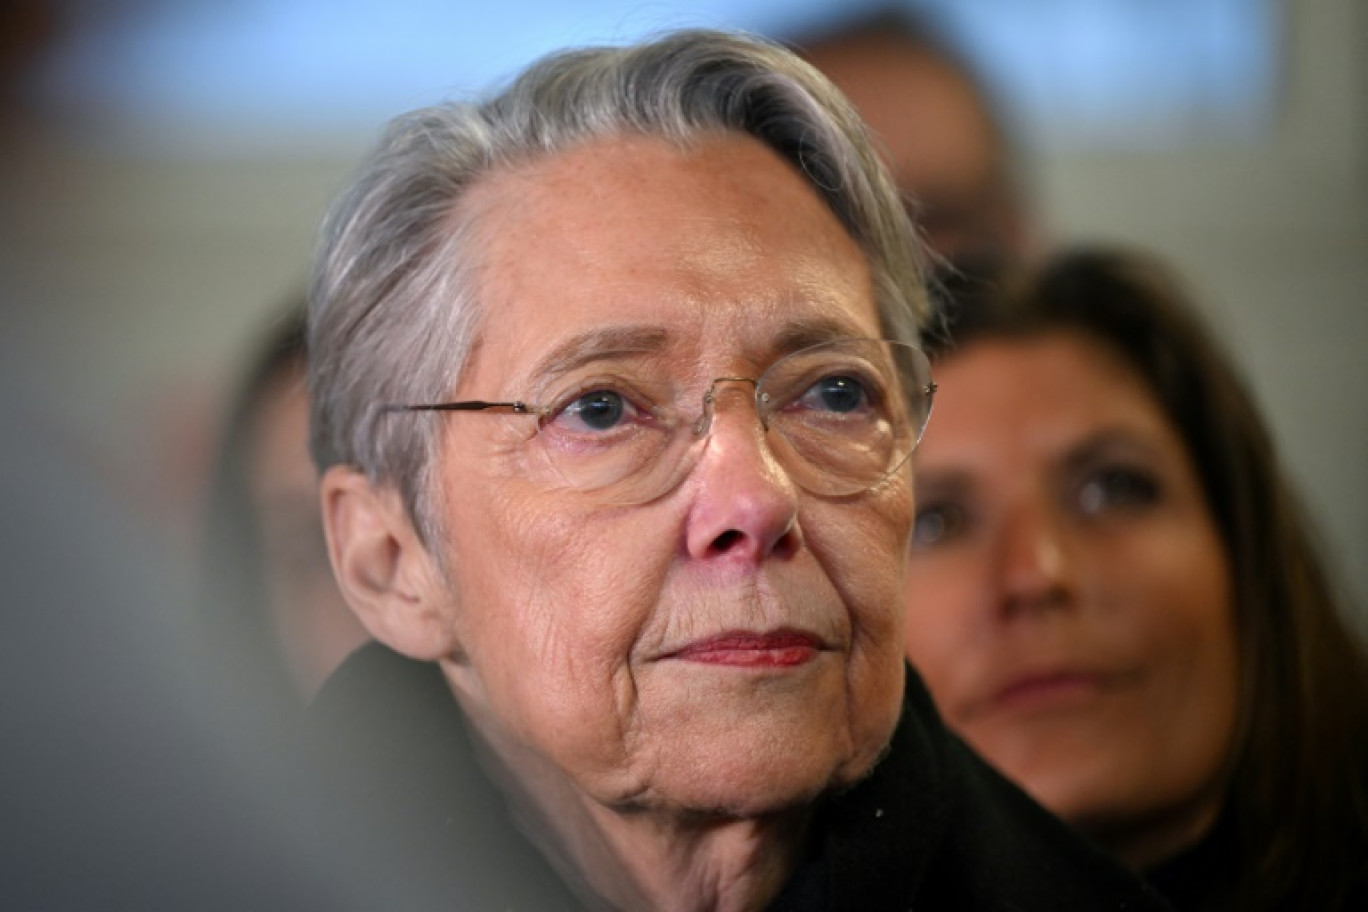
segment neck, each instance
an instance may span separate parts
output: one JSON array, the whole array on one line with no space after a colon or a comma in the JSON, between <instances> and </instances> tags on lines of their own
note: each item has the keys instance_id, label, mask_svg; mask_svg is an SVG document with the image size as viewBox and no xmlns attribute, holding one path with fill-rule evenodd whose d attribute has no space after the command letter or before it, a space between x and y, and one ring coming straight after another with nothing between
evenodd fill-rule
<instances>
[{"instance_id":1,"label":"neck","mask_svg":"<svg viewBox=\"0 0 1368 912\"><path fill-rule=\"evenodd\" d=\"M781 889L798 862L804 841L806 812L794 812L747 820L643 811L620 812L579 798L548 827L553 843L544 849L573 871L589 896L611 909L741 912L763 908Z\"/></svg>"}]
</instances>

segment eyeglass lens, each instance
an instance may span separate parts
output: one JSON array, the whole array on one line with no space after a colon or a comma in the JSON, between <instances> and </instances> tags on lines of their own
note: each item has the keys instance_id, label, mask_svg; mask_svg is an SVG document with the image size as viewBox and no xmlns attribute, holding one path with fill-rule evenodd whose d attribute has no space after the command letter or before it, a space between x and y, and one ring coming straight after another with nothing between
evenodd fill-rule
<instances>
[{"instance_id":1,"label":"eyeglass lens","mask_svg":"<svg viewBox=\"0 0 1368 912\"><path fill-rule=\"evenodd\" d=\"M722 389L738 383L752 385L754 404L772 454L797 485L822 496L847 496L871 489L899 468L914 449L929 413L932 387L929 366L923 353L907 344L878 340L841 340L801 349L777 360L758 378L723 377L713 381L703 397L701 412L689 417L685 408L662 409L632 400L631 383L617 389L607 385L582 392L565 406L548 409L540 420L536 441L550 467L565 485L619 504L641 503L663 495L679 483L695 463L714 422L719 399L725 399L731 409L736 395L721 396Z\"/></svg>"}]
</instances>

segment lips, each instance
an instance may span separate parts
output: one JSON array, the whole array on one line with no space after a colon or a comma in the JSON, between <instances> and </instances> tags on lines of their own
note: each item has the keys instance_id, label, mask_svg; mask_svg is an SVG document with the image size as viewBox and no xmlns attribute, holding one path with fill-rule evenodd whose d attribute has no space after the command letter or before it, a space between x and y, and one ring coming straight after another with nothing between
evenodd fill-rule
<instances>
[{"instance_id":1,"label":"lips","mask_svg":"<svg viewBox=\"0 0 1368 912\"><path fill-rule=\"evenodd\" d=\"M993 701L998 704L1012 704L1063 697L1073 694L1081 695L1097 691L1101 688L1101 680L1098 675L1075 672L1058 672L1026 677L1012 682L997 692Z\"/></svg>"},{"instance_id":2,"label":"lips","mask_svg":"<svg viewBox=\"0 0 1368 912\"><path fill-rule=\"evenodd\" d=\"M742 667L795 667L813 660L822 649L822 644L815 636L799 631L784 630L766 633L731 632L693 642L670 654L668 658L695 663Z\"/></svg>"},{"instance_id":3,"label":"lips","mask_svg":"<svg viewBox=\"0 0 1368 912\"><path fill-rule=\"evenodd\" d=\"M964 716L968 718L997 713L1033 713L1067 709L1081 706L1122 687L1133 676L1123 673L1110 673L1091 670L1062 668L1027 672L1007 676L988 689L985 696L970 703Z\"/></svg>"}]
</instances>

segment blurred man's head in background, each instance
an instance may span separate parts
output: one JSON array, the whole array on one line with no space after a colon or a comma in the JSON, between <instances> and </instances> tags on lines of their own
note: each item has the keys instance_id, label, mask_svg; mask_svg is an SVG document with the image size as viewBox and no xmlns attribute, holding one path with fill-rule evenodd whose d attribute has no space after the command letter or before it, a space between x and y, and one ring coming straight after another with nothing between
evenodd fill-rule
<instances>
[{"instance_id":1,"label":"blurred man's head in background","mask_svg":"<svg viewBox=\"0 0 1368 912\"><path fill-rule=\"evenodd\" d=\"M933 274L949 285L994 277L1029 258L1038 229L1021 173L1020 155L1001 112L967 58L934 24L899 12L886 12L819 33L796 37L790 42L847 95L870 127L932 251L943 261L933 264Z\"/></svg>"}]
</instances>

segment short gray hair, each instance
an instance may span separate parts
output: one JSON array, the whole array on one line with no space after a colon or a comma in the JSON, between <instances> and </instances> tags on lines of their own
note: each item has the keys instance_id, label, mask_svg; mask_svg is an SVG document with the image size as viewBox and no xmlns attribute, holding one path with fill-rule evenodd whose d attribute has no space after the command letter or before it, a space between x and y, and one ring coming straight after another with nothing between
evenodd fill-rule
<instances>
[{"instance_id":1,"label":"short gray hair","mask_svg":"<svg viewBox=\"0 0 1368 912\"><path fill-rule=\"evenodd\" d=\"M312 453L321 470L340 463L357 467L375 484L397 487L417 530L429 544L438 530L430 513L430 490L438 437L436 421L394 421L378 408L380 403L426 401L449 393L458 383L479 329L480 305L472 273L478 255L469 214L458 215L458 204L469 189L491 173L549 157L592 140L625 135L652 135L681 146L724 131L752 136L792 163L834 213L870 261L882 328L888 338L915 343L927 314L920 247L895 190L852 107L824 77L789 51L759 38L707 30L685 30L635 45L565 51L544 58L483 104L446 103L409 112L393 121L325 220L309 296L308 338Z\"/></svg>"}]
</instances>

